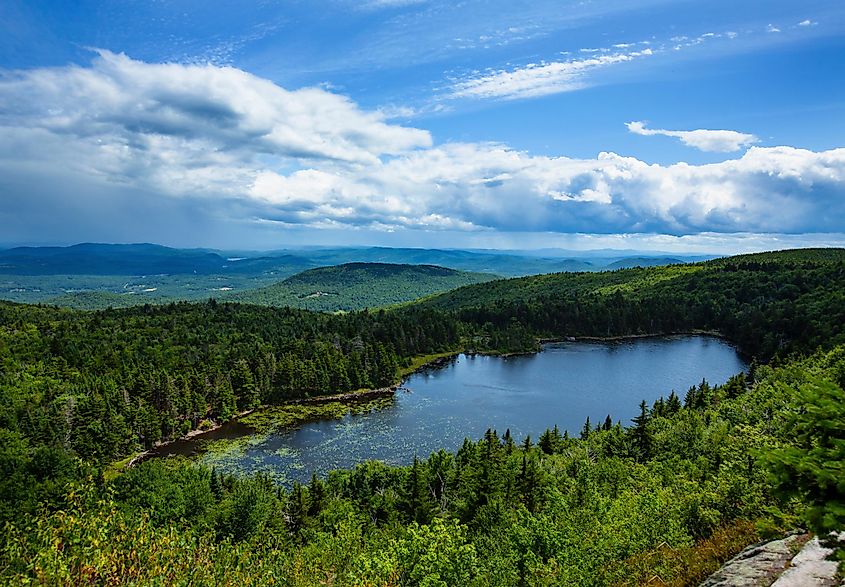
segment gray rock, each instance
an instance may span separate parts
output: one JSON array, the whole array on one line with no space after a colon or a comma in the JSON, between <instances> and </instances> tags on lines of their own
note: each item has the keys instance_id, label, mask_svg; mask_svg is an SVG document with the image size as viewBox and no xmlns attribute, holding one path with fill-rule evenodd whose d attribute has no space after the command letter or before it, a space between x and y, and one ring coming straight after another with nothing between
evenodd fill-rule
<instances>
[{"instance_id":1,"label":"gray rock","mask_svg":"<svg viewBox=\"0 0 845 587\"><path fill-rule=\"evenodd\" d=\"M826 560L827 556L832 553L832 549L822 547L817 538L813 538L804 547L799 554L792 559L791 566L773 583L771 587L834 587L837 583L835 579L838 566L838 562Z\"/></svg>"},{"instance_id":2,"label":"gray rock","mask_svg":"<svg viewBox=\"0 0 845 587\"><path fill-rule=\"evenodd\" d=\"M782 539L755 544L745 549L727 563L719 570L702 583L700 587L754 587L769 586L788 566L804 536L791 535Z\"/></svg>"}]
</instances>

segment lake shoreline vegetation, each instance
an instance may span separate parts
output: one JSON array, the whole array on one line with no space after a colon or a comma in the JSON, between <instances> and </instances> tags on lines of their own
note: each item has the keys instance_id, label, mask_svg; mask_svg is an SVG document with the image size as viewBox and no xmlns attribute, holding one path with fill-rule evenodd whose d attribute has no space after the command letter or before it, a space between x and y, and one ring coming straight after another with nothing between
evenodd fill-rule
<instances>
[{"instance_id":1,"label":"lake shoreline vegetation","mask_svg":"<svg viewBox=\"0 0 845 587\"><path fill-rule=\"evenodd\" d=\"M74 585L118 583L284 585L640 585L657 578L667 585L695 584L750 542L803 525L823 536L845 524L841 475L845 393L845 253L842 249L809 249L733 257L689 265L582 274L551 274L470 285L389 311L360 311L338 315L210 302L87 312L0 303L0 459L7 474L0 482L0 580L13 583ZM149 460L107 480L103 468L159 441L183 435L208 420L224 420L261 405L320 397L328 392L387 387L425 355L444 361L461 349L507 354L535 350L540 339L657 335L695 330L720 333L753 360L750 370L717 387L703 382L681 397L673 393L650 406L643 402L631 425L587 422L578 436L554 428L521 440L495 429L451 454L442 450L403 468L371 462L285 489L265 475L237 478L182 459Z\"/></svg>"},{"instance_id":2,"label":"lake shoreline vegetation","mask_svg":"<svg viewBox=\"0 0 845 587\"><path fill-rule=\"evenodd\" d=\"M112 478L122 471L135 465L156 454L166 454L167 447L177 442L199 437L218 430L226 423L235 419L255 432L263 432L291 428L315 421L329 419L339 419L351 413L360 413L374 409L382 398L391 397L402 388L406 379L412 375L429 369L443 367L461 352L457 351L413 357L408 366L399 369L397 382L389 386L375 389L360 389L351 392L288 400L280 404L267 404L235 414L229 421L204 421L208 426L195 429L182 436L155 444L153 448L116 461L107 466L108 475Z\"/></svg>"}]
</instances>

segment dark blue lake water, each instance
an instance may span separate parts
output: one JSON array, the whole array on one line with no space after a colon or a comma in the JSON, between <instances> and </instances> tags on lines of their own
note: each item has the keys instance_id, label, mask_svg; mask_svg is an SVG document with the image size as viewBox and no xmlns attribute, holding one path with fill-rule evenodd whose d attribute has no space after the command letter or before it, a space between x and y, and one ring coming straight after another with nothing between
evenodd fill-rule
<instances>
[{"instance_id":1,"label":"dark blue lake water","mask_svg":"<svg viewBox=\"0 0 845 587\"><path fill-rule=\"evenodd\" d=\"M215 463L225 469L272 472L278 479L308 481L313 470L319 474L338 468L349 468L366 459L378 459L391 464L408 464L416 454L423 457L439 449L456 450L466 437L478 440L489 427L503 434L507 428L518 441L529 433L535 440L547 427L557 426L576 435L588 416L595 425L607 416L628 426L642 399L650 403L674 390L682 397L688 388L705 378L712 384L720 384L748 366L733 346L721 339L703 336L675 336L671 337L633 339L616 342L572 342L547 344L539 354L509 357L459 355L448 365L412 375L388 406L380 410L336 420L319 421L264 436L256 436L252 442Z\"/></svg>"}]
</instances>

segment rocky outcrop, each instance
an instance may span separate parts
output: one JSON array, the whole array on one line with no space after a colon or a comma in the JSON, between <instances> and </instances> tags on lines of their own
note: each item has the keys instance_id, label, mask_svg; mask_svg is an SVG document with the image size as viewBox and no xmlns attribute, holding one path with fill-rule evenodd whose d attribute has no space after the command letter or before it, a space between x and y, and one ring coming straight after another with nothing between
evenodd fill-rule
<instances>
[{"instance_id":1,"label":"rocky outcrop","mask_svg":"<svg viewBox=\"0 0 845 587\"><path fill-rule=\"evenodd\" d=\"M793 534L782 539L766 542L758 543L747 548L738 554L704 582L700 587L752 587L769 586L788 566L792 559L807 539L806 535Z\"/></svg>"},{"instance_id":2,"label":"rocky outcrop","mask_svg":"<svg viewBox=\"0 0 845 587\"><path fill-rule=\"evenodd\" d=\"M836 576L838 563L827 559L832 550L822 546L817 538L813 538L804 547L799 554L792 559L790 567L773 583L771 587L832 587L837 585Z\"/></svg>"},{"instance_id":3,"label":"rocky outcrop","mask_svg":"<svg viewBox=\"0 0 845 587\"><path fill-rule=\"evenodd\" d=\"M817 538L810 539L809 535L795 533L782 539L758 543L745 549L702 583L701 587L831 587L838 585L836 578L838 563L826 559L832 551L822 546Z\"/></svg>"}]
</instances>

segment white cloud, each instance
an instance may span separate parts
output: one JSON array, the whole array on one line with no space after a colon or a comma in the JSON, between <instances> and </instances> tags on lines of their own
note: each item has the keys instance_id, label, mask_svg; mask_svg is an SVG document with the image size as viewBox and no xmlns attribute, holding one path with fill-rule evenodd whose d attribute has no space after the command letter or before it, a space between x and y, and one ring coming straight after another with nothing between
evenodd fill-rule
<instances>
[{"instance_id":1,"label":"white cloud","mask_svg":"<svg viewBox=\"0 0 845 587\"><path fill-rule=\"evenodd\" d=\"M102 50L89 68L74 67L50 68L13 72L0 79L0 93L4 102L0 122L11 132L44 132L66 140L74 139L83 150L95 150L113 166L132 166L148 154L209 167L258 155L296 159L324 159L355 163L373 163L382 155L396 154L432 144L428 132L385 123L383 114L363 111L349 99L315 87L290 91L238 69L210 65L148 64Z\"/></svg>"},{"instance_id":2,"label":"white cloud","mask_svg":"<svg viewBox=\"0 0 845 587\"><path fill-rule=\"evenodd\" d=\"M396 8L420 4L428 2L428 0L370 0L360 5L366 9L375 9Z\"/></svg>"},{"instance_id":3,"label":"white cloud","mask_svg":"<svg viewBox=\"0 0 845 587\"><path fill-rule=\"evenodd\" d=\"M589 84L587 76L594 71L613 65L653 55L653 51L647 48L639 51L610 53L588 58L537 64L533 64L507 71L498 71L469 77L455 83L451 88L450 98L483 98L516 99L534 97L582 89Z\"/></svg>"},{"instance_id":4,"label":"white cloud","mask_svg":"<svg viewBox=\"0 0 845 587\"><path fill-rule=\"evenodd\" d=\"M523 64L515 67L508 63L508 68L473 71L450 79L443 97L449 99L479 99L516 100L582 90L607 81L607 73L603 77L600 72L612 68L620 68L624 64L642 63L644 57L660 57L664 62L683 52L696 52L700 54L708 47L719 45L721 51L737 51L748 45L738 43L737 38L746 37L752 44L767 43L779 43L778 36L764 33L781 33L781 28L769 23L764 30L747 30L740 32L729 30L719 32L709 31L694 36L686 35L675 35L666 39L655 39L636 42L615 43L607 47L587 47L571 51L557 51L554 60ZM815 26L816 22L807 20L797 23L799 27ZM573 54L581 56L567 59L558 59ZM768 37L762 42L762 36Z\"/></svg>"},{"instance_id":5,"label":"white cloud","mask_svg":"<svg viewBox=\"0 0 845 587\"><path fill-rule=\"evenodd\" d=\"M744 232L835 232L845 225L845 149L815 152L787 147L749 149L741 158L707 165L656 165L609 152L590 159L536 156L494 143L454 143L432 146L428 132L387 123L383 113L364 111L347 98L314 88L291 91L236 69L212 66L152 65L104 52L90 67L67 67L8 72L0 81L0 226L32 231L32 236L68 234L77 227L132 234L134 224L162 226L189 234L218 232L234 225L390 230L408 229L512 233L663 233L672 235ZM738 137L693 134L712 131L691 131L690 144L726 147Z\"/></svg>"},{"instance_id":6,"label":"white cloud","mask_svg":"<svg viewBox=\"0 0 845 587\"><path fill-rule=\"evenodd\" d=\"M629 131L635 134L646 136L654 136L658 135L679 138L685 145L709 152L734 152L750 146L760 141L755 135L729 130L713 130L701 129L686 131L655 129L647 129L644 122L634 121L625 123Z\"/></svg>"},{"instance_id":7,"label":"white cloud","mask_svg":"<svg viewBox=\"0 0 845 587\"><path fill-rule=\"evenodd\" d=\"M279 216L282 221L294 224L327 217L354 225L370 225L376 218L381 226L412 228L453 228L457 225L478 230L554 232L693 234L703 232L808 232L837 229L845 219L845 204L840 195L845 182L845 148L819 153L787 147L750 149L742 158L709 165L654 165L612 153L603 153L596 159L581 159L537 157L492 144L449 144L395 158L375 169L365 168L341 172L309 170L283 177L270 173L253 186L252 196L284 210Z\"/></svg>"},{"instance_id":8,"label":"white cloud","mask_svg":"<svg viewBox=\"0 0 845 587\"><path fill-rule=\"evenodd\" d=\"M694 37L683 35L671 37L668 42L646 40L637 42L617 43L609 47L588 47L577 50L583 57L565 60L526 64L515 68L471 73L454 81L448 88L448 98L496 99L513 100L581 90L593 85L598 72L611 67L639 61L643 58L687 50L721 39L734 40L739 34L734 32L706 32ZM567 50L557 55L571 55Z\"/></svg>"}]
</instances>

